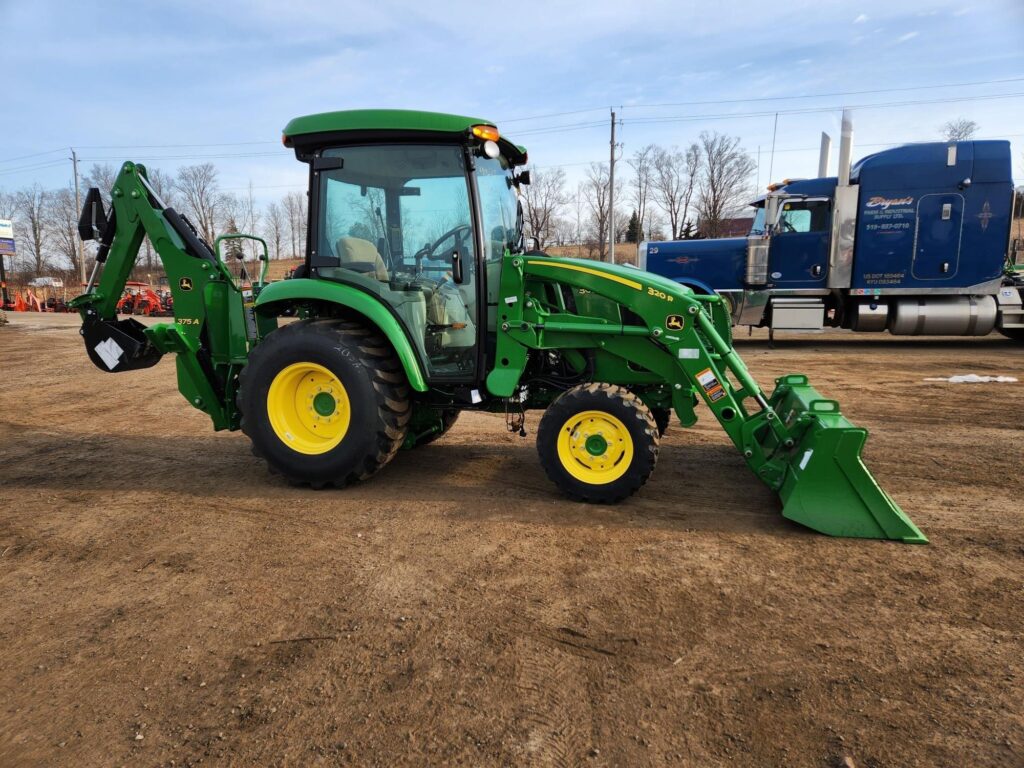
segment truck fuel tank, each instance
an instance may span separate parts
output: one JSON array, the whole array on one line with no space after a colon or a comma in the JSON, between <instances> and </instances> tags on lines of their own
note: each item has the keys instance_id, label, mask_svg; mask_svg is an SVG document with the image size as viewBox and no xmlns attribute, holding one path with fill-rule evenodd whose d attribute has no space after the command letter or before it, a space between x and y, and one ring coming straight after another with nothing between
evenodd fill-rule
<instances>
[{"instance_id":1,"label":"truck fuel tank","mask_svg":"<svg viewBox=\"0 0 1024 768\"><path fill-rule=\"evenodd\" d=\"M997 303L992 295L980 296L954 296L923 298L901 298L891 301L888 328L893 335L940 335L983 336L988 334L994 329L997 318Z\"/></svg>"}]
</instances>

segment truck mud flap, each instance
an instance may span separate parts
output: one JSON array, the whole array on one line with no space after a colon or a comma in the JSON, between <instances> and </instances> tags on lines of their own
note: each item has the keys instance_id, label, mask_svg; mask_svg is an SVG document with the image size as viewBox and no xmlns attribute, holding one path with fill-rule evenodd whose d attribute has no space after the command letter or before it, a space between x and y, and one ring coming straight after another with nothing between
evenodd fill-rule
<instances>
[{"instance_id":1,"label":"truck mud flap","mask_svg":"<svg viewBox=\"0 0 1024 768\"><path fill-rule=\"evenodd\" d=\"M162 355L151 343L144 333L146 326L131 318L117 320L92 319L84 322L81 331L89 358L100 370L115 373L152 367L161 359Z\"/></svg>"},{"instance_id":2,"label":"truck mud flap","mask_svg":"<svg viewBox=\"0 0 1024 768\"><path fill-rule=\"evenodd\" d=\"M821 397L802 374L779 378L769 404L786 426L794 441L789 449L778 446L774 459L783 461L785 469L777 490L783 503L783 516L819 532L832 536L897 540L906 543L927 543L927 539L887 493L881 489L863 462L861 452L867 437L867 430L853 425L840 413L838 403Z\"/></svg>"}]
</instances>

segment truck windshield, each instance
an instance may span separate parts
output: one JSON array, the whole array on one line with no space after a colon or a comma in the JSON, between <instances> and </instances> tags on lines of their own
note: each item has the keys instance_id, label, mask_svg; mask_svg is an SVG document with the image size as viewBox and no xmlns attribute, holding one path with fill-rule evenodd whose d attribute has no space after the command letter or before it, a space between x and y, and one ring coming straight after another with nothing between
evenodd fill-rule
<instances>
[{"instance_id":1,"label":"truck windshield","mask_svg":"<svg viewBox=\"0 0 1024 768\"><path fill-rule=\"evenodd\" d=\"M476 169L483 226L483 236L486 262L500 260L506 251L516 251L520 248L521 234L521 220L519 200L513 180L511 164L502 155L495 159L487 158L477 158Z\"/></svg>"},{"instance_id":2,"label":"truck windshield","mask_svg":"<svg viewBox=\"0 0 1024 768\"><path fill-rule=\"evenodd\" d=\"M765 234L765 207L760 205L757 209L749 235L761 235Z\"/></svg>"}]
</instances>

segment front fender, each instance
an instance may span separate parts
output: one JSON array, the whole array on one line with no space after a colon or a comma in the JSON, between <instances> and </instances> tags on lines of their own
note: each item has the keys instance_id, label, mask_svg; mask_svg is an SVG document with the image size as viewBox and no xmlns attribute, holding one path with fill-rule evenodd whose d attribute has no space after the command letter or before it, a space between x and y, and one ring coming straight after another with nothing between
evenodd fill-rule
<instances>
[{"instance_id":1,"label":"front fender","mask_svg":"<svg viewBox=\"0 0 1024 768\"><path fill-rule=\"evenodd\" d=\"M402 326L380 300L351 286L322 280L299 278L272 283L262 289L255 303L256 312L269 316L279 315L284 306L299 302L312 301L328 302L345 307L362 316L380 330L392 345L404 369L410 385L415 391L426 392L428 387L414 350Z\"/></svg>"}]
</instances>

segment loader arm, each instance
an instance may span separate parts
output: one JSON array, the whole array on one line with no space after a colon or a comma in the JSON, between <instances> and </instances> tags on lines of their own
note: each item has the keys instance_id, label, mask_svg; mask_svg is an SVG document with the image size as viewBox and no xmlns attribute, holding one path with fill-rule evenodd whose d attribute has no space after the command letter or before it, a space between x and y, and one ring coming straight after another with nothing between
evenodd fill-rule
<instances>
[{"instance_id":1,"label":"loader arm","mask_svg":"<svg viewBox=\"0 0 1024 768\"><path fill-rule=\"evenodd\" d=\"M925 537L874 480L859 457L868 432L844 419L836 402L821 397L801 374L778 378L775 391L768 397L760 388L732 346L728 313L718 295L699 295L684 286L640 270L535 255L507 256L502 272L499 302L496 366L487 379L488 389L497 396L510 397L519 385L531 350L593 350L596 358L595 381L646 387L659 382L670 391L672 406L684 425L695 423L694 394L706 404L757 477L783 498L783 516L830 535L896 539L910 543L925 543ZM546 284L567 285L578 298L601 296L618 311L586 314L580 308L597 304L578 300L576 312L544 300Z\"/></svg>"},{"instance_id":2,"label":"loader arm","mask_svg":"<svg viewBox=\"0 0 1024 768\"><path fill-rule=\"evenodd\" d=\"M82 315L82 333L89 357L101 370L116 373L154 366L164 353L175 352L179 391L193 406L209 414L216 429L237 429L239 418L235 404L238 374L261 330L256 323L276 325L276 319L256 318L250 307L259 285L240 285L213 251L180 214L164 203L148 181L143 165L125 162L111 189L111 211L105 213L97 190L90 190L78 229L84 239L99 239L96 266L85 292L70 303ZM166 270L173 301L173 321L148 327L131 318L117 319L117 305L147 235Z\"/></svg>"}]
</instances>

